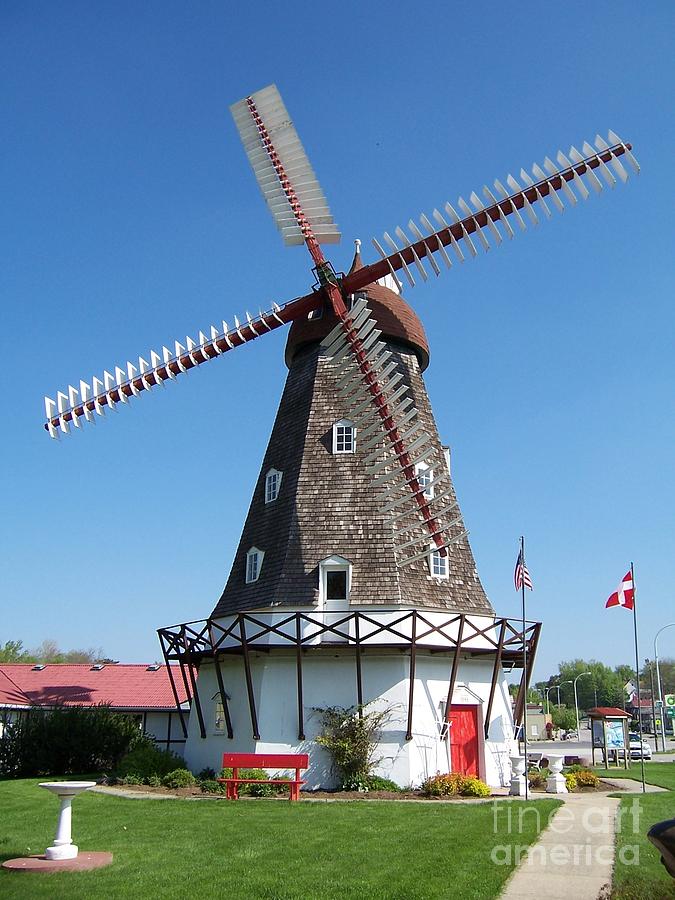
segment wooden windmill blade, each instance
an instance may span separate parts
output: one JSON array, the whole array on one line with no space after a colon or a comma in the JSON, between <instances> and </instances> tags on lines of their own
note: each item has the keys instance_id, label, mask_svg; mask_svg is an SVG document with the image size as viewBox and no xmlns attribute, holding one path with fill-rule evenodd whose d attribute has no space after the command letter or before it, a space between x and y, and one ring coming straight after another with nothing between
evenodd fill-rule
<instances>
[{"instance_id":1,"label":"wooden windmill blade","mask_svg":"<svg viewBox=\"0 0 675 900\"><path fill-rule=\"evenodd\" d=\"M567 156L560 151L556 155L559 166L546 157L543 170L537 163L532 167L536 182L522 168L520 174L524 187L510 174L506 180L509 190L497 178L494 190L483 188L486 205L474 191L470 197L473 209L460 196L458 204L462 217L450 203L445 203L444 214L434 209L433 217L440 228L435 228L426 214L421 214L420 221L427 234L423 234L412 219L408 222L409 235L400 227L394 229L398 242L388 232L384 232L384 241L393 252L387 252L380 241L373 239L373 244L382 260L363 267L345 279L342 289L350 293L388 275L393 277L401 290L403 285L398 275L402 272L411 287L415 286L415 272L427 281L428 273L424 266L426 260L437 277L442 269L433 257L437 253L447 269L452 267L452 258L448 252L449 247L460 262L464 262L466 249L473 258L478 255L472 236L476 237L485 252L490 248L489 236L499 245L503 240L499 225L510 239L515 232L509 221L510 216L518 223L518 230L526 230L526 218L533 226L539 223L537 212L544 212L549 219L551 212L546 199L561 213L564 209L563 196L574 206L578 198L572 189L573 185L582 199L588 199L589 193L584 178L597 194L603 189L603 182L613 188L617 175L623 184L629 177L620 157L624 156L635 173L639 173L639 166L632 153L632 146L610 131L608 135L610 144L598 135L595 139L595 149L586 141L583 145L583 155L572 146Z\"/></svg>"},{"instance_id":2,"label":"wooden windmill blade","mask_svg":"<svg viewBox=\"0 0 675 900\"><path fill-rule=\"evenodd\" d=\"M264 198L287 245L301 244L313 239L320 244L339 242L341 236L334 222L325 197L276 86L271 85L233 104L230 108L246 152Z\"/></svg>"},{"instance_id":3,"label":"wooden windmill blade","mask_svg":"<svg viewBox=\"0 0 675 900\"><path fill-rule=\"evenodd\" d=\"M317 309L321 303L320 295L314 292L281 305L274 303L271 309L253 317L247 312L243 323L234 315L232 328L224 319L220 328L212 325L207 329L208 335L200 331L196 341L187 335L183 344L175 340L173 349L163 346L160 354L152 349L147 355L148 359L140 356L137 363L125 362L124 367L114 366L114 375L106 370L102 378L94 377L90 383L80 380L78 389L69 384L66 392L58 391L55 399L45 396L46 429L52 438L58 439L61 434L70 434L70 427L81 428L82 419L94 425L97 416L104 416L106 409L115 409L119 403L125 404L138 395L175 379L190 370L224 354Z\"/></svg>"}]
</instances>

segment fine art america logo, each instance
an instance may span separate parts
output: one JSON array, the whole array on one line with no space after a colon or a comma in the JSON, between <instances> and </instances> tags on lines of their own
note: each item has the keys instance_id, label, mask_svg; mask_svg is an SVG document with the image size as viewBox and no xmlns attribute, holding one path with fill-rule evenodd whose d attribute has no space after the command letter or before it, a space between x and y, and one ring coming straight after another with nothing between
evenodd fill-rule
<instances>
[{"instance_id":1,"label":"fine art america logo","mask_svg":"<svg viewBox=\"0 0 675 900\"><path fill-rule=\"evenodd\" d=\"M491 862L496 865L519 866L582 866L587 867L595 865L612 866L614 859L615 836L620 832L636 834L640 832L640 801L635 797L630 807L609 808L602 806L589 806L575 813L568 805L544 815L534 806L526 806L510 801L493 801L493 833L498 841L490 851ZM616 850L616 858L624 865L639 865L639 844L625 843ZM535 834L534 842L518 843L518 834L530 842ZM622 823L628 819L628 828L622 828Z\"/></svg>"}]
</instances>

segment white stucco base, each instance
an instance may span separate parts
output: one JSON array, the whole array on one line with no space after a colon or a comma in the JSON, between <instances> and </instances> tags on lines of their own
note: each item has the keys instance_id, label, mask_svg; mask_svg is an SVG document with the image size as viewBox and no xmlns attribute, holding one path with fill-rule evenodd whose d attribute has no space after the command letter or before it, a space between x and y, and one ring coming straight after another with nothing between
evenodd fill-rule
<instances>
[{"instance_id":1,"label":"white stucco base","mask_svg":"<svg viewBox=\"0 0 675 900\"><path fill-rule=\"evenodd\" d=\"M314 740L321 727L320 709L330 706L353 706L356 702L356 673L353 649L314 648L303 655L304 722L305 740L298 740L298 709L295 653L276 648L269 653L251 653L252 678L261 740L253 740L242 657L220 657L234 733L233 740L216 728L216 705L219 698L214 663L206 659L199 669L198 687L206 728L206 738L201 738L195 708L191 712L185 754L186 762L194 773L208 766L219 771L223 752L308 752L311 766L305 774L308 789L336 786L329 755ZM453 654L417 653L411 741L405 741L409 690L409 654L399 649L370 650L362 654L363 701L379 709L387 708L391 715L380 740L376 773L394 780L399 786L417 785L434 773L451 771L449 738L442 736L443 718ZM493 660L462 659L460 664L452 703L478 705L480 777L493 786L509 785L510 777L509 755L513 752L513 725L510 700L505 678L501 674L494 697L487 740L483 739L484 717L491 683Z\"/></svg>"}]
</instances>

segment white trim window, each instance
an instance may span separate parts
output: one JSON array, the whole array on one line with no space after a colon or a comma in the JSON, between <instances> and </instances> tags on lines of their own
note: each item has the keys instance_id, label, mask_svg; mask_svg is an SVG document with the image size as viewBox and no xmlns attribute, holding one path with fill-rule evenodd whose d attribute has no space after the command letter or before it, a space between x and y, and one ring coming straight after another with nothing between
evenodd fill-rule
<instances>
[{"instance_id":1,"label":"white trim window","mask_svg":"<svg viewBox=\"0 0 675 900\"><path fill-rule=\"evenodd\" d=\"M319 602L321 607L328 610L339 610L348 608L352 571L352 565L347 559L334 555L319 562Z\"/></svg>"},{"instance_id":2,"label":"white trim window","mask_svg":"<svg viewBox=\"0 0 675 900\"><path fill-rule=\"evenodd\" d=\"M257 581L260 575L265 552L256 547L251 547L246 556L246 567L245 580L247 584Z\"/></svg>"},{"instance_id":3,"label":"white trim window","mask_svg":"<svg viewBox=\"0 0 675 900\"><path fill-rule=\"evenodd\" d=\"M277 499L279 492L283 473L271 467L266 474L265 479L265 504L271 503Z\"/></svg>"},{"instance_id":4,"label":"white trim window","mask_svg":"<svg viewBox=\"0 0 675 900\"><path fill-rule=\"evenodd\" d=\"M355 451L355 435L356 429L351 421L344 419L337 422L333 425L333 454L353 454Z\"/></svg>"},{"instance_id":5,"label":"white trim window","mask_svg":"<svg viewBox=\"0 0 675 900\"><path fill-rule=\"evenodd\" d=\"M221 734L225 732L225 724L224 707L219 695L215 701L214 718L214 733Z\"/></svg>"},{"instance_id":6,"label":"white trim window","mask_svg":"<svg viewBox=\"0 0 675 900\"><path fill-rule=\"evenodd\" d=\"M430 486L433 481L434 474L433 469L424 463L418 463L415 467L415 473L420 486L420 487L424 488L423 496L430 500L434 498L434 487Z\"/></svg>"},{"instance_id":7,"label":"white trim window","mask_svg":"<svg viewBox=\"0 0 675 900\"><path fill-rule=\"evenodd\" d=\"M442 556L437 549L431 549L429 556L429 564L430 574L435 578L447 580L449 576L449 555Z\"/></svg>"}]
</instances>

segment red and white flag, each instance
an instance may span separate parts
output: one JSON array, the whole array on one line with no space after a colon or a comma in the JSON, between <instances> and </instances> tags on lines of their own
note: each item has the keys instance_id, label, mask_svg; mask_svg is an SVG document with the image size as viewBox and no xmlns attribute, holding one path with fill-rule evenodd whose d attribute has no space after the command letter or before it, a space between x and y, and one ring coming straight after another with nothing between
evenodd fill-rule
<instances>
[{"instance_id":1,"label":"red and white flag","mask_svg":"<svg viewBox=\"0 0 675 900\"><path fill-rule=\"evenodd\" d=\"M630 609L634 609L634 590L632 574L629 570L624 577L617 591L612 594L608 599L606 603L606 608L617 606L621 606Z\"/></svg>"},{"instance_id":2,"label":"red and white flag","mask_svg":"<svg viewBox=\"0 0 675 900\"><path fill-rule=\"evenodd\" d=\"M533 584L528 570L525 564L523 550L521 549L518 556L514 572L514 582L516 591L520 590L524 586L533 591Z\"/></svg>"}]
</instances>

